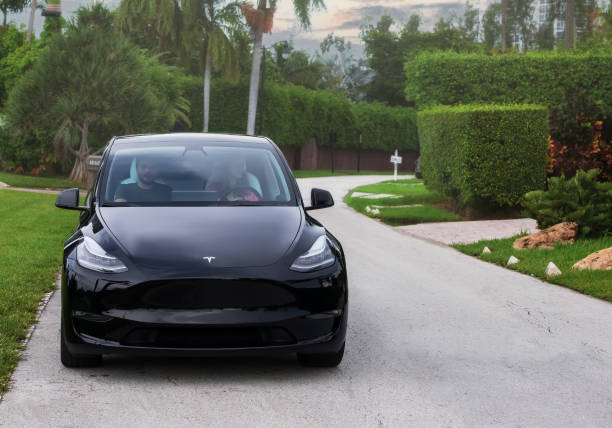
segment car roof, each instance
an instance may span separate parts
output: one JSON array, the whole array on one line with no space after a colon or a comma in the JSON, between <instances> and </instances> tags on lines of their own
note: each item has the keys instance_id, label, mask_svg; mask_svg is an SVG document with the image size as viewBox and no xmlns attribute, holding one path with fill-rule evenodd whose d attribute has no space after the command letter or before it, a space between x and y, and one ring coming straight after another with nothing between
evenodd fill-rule
<instances>
[{"instance_id":1,"label":"car roof","mask_svg":"<svg viewBox=\"0 0 612 428\"><path fill-rule=\"evenodd\" d=\"M197 143L216 142L221 143L225 142L238 143L251 143L270 144L270 140L265 137L259 136L254 136L227 134L203 133L167 133L165 134L144 134L120 136L115 137L115 143L137 143L141 142L145 143L156 142L191 143Z\"/></svg>"}]
</instances>

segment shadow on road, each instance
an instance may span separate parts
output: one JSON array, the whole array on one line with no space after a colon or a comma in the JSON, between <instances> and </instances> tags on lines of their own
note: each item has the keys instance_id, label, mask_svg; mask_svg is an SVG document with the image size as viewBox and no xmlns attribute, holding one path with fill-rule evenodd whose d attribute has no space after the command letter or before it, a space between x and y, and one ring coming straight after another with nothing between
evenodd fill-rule
<instances>
[{"instance_id":1,"label":"shadow on road","mask_svg":"<svg viewBox=\"0 0 612 428\"><path fill-rule=\"evenodd\" d=\"M341 372L343 365L338 368L310 368L299 365L294 354L276 354L275 355L189 358L181 357L143 357L116 355L105 356L101 367L81 370L81 375L85 377L100 378L106 378L114 383L131 383L145 380L150 383L169 383L182 384L191 383L200 385L204 382L217 383L234 383L238 384L264 382L293 382L303 379L314 380L318 378L329 378L330 374Z\"/></svg>"}]
</instances>

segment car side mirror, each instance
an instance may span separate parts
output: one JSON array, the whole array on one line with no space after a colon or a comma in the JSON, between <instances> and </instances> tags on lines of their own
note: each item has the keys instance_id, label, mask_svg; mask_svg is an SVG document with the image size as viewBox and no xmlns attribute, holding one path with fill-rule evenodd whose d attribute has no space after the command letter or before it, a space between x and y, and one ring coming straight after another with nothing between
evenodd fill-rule
<instances>
[{"instance_id":1,"label":"car side mirror","mask_svg":"<svg viewBox=\"0 0 612 428\"><path fill-rule=\"evenodd\" d=\"M58 196L55 203L56 207L65 209L85 211L89 209L87 207L79 206L79 188L73 188L62 191Z\"/></svg>"},{"instance_id":2,"label":"car side mirror","mask_svg":"<svg viewBox=\"0 0 612 428\"><path fill-rule=\"evenodd\" d=\"M327 191L322 189L314 188L311 191L311 206L306 208L306 210L313 210L331 207L335 204L332 195Z\"/></svg>"}]
</instances>

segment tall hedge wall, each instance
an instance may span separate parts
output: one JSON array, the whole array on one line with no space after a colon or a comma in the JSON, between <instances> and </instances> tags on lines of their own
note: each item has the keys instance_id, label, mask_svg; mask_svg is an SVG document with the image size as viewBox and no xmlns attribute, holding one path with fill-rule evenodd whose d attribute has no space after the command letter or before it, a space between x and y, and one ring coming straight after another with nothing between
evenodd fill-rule
<instances>
[{"instance_id":1,"label":"tall hedge wall","mask_svg":"<svg viewBox=\"0 0 612 428\"><path fill-rule=\"evenodd\" d=\"M516 205L526 192L544 188L546 180L546 170L548 123L548 112L545 107L534 105L464 105L455 107L439 106L418 113L417 117L421 156L421 169L427 185L457 199L463 205L480 206L484 204L492 206Z\"/></svg>"},{"instance_id":2,"label":"tall hedge wall","mask_svg":"<svg viewBox=\"0 0 612 428\"><path fill-rule=\"evenodd\" d=\"M592 53L582 53L578 54L554 52L537 52L525 54L513 54L490 56L479 54L464 54L449 52L436 52L418 55L405 64L405 70L408 80L405 92L407 99L414 102L420 110L436 104L450 105L476 103L534 103L547 106L551 108L566 104L566 93L576 93L583 90L594 100L603 102L605 115L612 114L612 54Z\"/></svg>"},{"instance_id":3,"label":"tall hedge wall","mask_svg":"<svg viewBox=\"0 0 612 428\"><path fill-rule=\"evenodd\" d=\"M380 103L369 104L365 103L351 104L346 98L327 91L316 91L293 85L283 85L267 82L265 89L262 134L268 136L281 146L300 146L306 144L313 135L321 146L329 146L329 135L332 130L337 134L336 148L349 148L358 147L360 130L363 135L363 149L392 150L396 148L402 150L418 150L415 109L400 107L389 107ZM245 133L248 101L248 81L242 81L236 86L230 85L221 80L213 80L211 87L211 106L209 131L241 134ZM189 115L192 122L191 130L198 133L202 128L202 81L196 77L185 77L185 96L191 101L191 111ZM258 131L259 115L255 126Z\"/></svg>"}]
</instances>

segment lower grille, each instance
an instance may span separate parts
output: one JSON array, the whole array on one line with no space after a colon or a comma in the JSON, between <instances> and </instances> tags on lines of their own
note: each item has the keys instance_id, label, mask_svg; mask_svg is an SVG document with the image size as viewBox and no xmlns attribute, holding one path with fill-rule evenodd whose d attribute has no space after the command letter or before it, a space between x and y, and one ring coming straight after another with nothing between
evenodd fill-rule
<instances>
[{"instance_id":1,"label":"lower grille","mask_svg":"<svg viewBox=\"0 0 612 428\"><path fill-rule=\"evenodd\" d=\"M186 328L161 327L157 328L135 328L121 340L121 344L127 346L141 346L168 348L228 348L273 346L290 345L296 343L295 339L285 328L273 327L247 327L225 328Z\"/></svg>"},{"instance_id":2,"label":"lower grille","mask_svg":"<svg viewBox=\"0 0 612 428\"><path fill-rule=\"evenodd\" d=\"M111 285L106 287L99 292L99 302L102 308L131 309L144 308L159 309L215 309L234 308L253 309L265 307L272 308L290 305L296 303L296 298L292 291L283 284L258 280L228 280L206 279L197 280L152 281L138 284L125 288L116 288Z\"/></svg>"}]
</instances>

